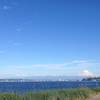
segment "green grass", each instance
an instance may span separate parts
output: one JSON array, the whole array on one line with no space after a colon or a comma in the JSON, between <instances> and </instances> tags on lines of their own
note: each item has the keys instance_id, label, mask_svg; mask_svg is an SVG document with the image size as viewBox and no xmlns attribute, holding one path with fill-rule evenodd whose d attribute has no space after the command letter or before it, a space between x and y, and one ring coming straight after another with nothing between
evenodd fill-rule
<instances>
[{"instance_id":1,"label":"green grass","mask_svg":"<svg viewBox=\"0 0 100 100\"><path fill-rule=\"evenodd\" d=\"M53 90L49 91L41 92L28 93L23 95L13 94L6 94L8 93L4 94L0 94L0 100L85 100L90 97L90 96L94 94L94 95L99 92L100 92L100 88L90 89L86 88L83 88L79 89L75 89L61 90Z\"/></svg>"}]
</instances>

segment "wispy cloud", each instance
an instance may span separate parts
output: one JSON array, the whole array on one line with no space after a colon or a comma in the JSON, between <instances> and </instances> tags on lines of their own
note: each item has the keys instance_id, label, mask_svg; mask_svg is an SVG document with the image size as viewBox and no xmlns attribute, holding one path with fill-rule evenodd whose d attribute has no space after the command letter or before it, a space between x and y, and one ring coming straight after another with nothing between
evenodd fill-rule
<instances>
[{"instance_id":1,"label":"wispy cloud","mask_svg":"<svg viewBox=\"0 0 100 100\"><path fill-rule=\"evenodd\" d=\"M0 54L2 54L6 52L4 50L0 50Z\"/></svg>"},{"instance_id":2,"label":"wispy cloud","mask_svg":"<svg viewBox=\"0 0 100 100\"><path fill-rule=\"evenodd\" d=\"M86 60L74 60L72 61L60 64L35 64L31 65L34 67L32 68L46 69L49 71L51 71L52 74L53 72L65 75L69 75L67 74L72 75L70 74L75 75L75 74L78 75L83 75L81 74L80 73L85 71L85 73L87 68L88 72L87 74L89 75L89 69L95 68L97 65L97 63L99 67L100 63L88 61Z\"/></svg>"},{"instance_id":3,"label":"wispy cloud","mask_svg":"<svg viewBox=\"0 0 100 100\"><path fill-rule=\"evenodd\" d=\"M44 76L48 75L46 76L50 75L55 76L61 75L73 76L75 76L73 75L78 76L76 75L81 76L79 75L84 76L96 75L96 73L92 72L92 70L90 69L95 68L96 65L98 64L98 68L100 64L99 63L95 62L91 62L84 60L74 60L66 63L58 64L41 64L25 65L22 66L18 65L14 65L6 67L1 70L0 71L0 76L4 75L5 74L6 74L11 77L12 76L18 77L31 76Z\"/></svg>"},{"instance_id":4,"label":"wispy cloud","mask_svg":"<svg viewBox=\"0 0 100 100\"><path fill-rule=\"evenodd\" d=\"M16 46L21 46L23 44L19 42L14 42L13 45Z\"/></svg>"},{"instance_id":5,"label":"wispy cloud","mask_svg":"<svg viewBox=\"0 0 100 100\"><path fill-rule=\"evenodd\" d=\"M57 67L57 68L66 66L68 64L63 64L65 63L61 64L34 64L31 66L36 67L42 67L53 68Z\"/></svg>"},{"instance_id":6,"label":"wispy cloud","mask_svg":"<svg viewBox=\"0 0 100 100\"><path fill-rule=\"evenodd\" d=\"M12 0L10 3L9 0L5 0L5 3L2 8L3 10L7 11L18 6L18 3L14 0L15 1Z\"/></svg>"},{"instance_id":7,"label":"wispy cloud","mask_svg":"<svg viewBox=\"0 0 100 100\"><path fill-rule=\"evenodd\" d=\"M18 41L13 40L9 40L8 43L10 47L15 46L19 46L23 45L23 43Z\"/></svg>"},{"instance_id":8,"label":"wispy cloud","mask_svg":"<svg viewBox=\"0 0 100 100\"><path fill-rule=\"evenodd\" d=\"M57 67L57 68L62 67L69 67L67 66L71 67L69 66L75 67L75 66L88 67L93 65L95 63L88 62L90 61L82 60L73 60L73 61L60 64L34 64L31 66L36 67L54 67L52 68Z\"/></svg>"},{"instance_id":9,"label":"wispy cloud","mask_svg":"<svg viewBox=\"0 0 100 100\"><path fill-rule=\"evenodd\" d=\"M18 27L17 29L16 27L16 32L21 32L22 30L22 28Z\"/></svg>"},{"instance_id":10,"label":"wispy cloud","mask_svg":"<svg viewBox=\"0 0 100 100\"><path fill-rule=\"evenodd\" d=\"M8 10L12 8L11 7L6 5L4 5L2 9L4 10Z\"/></svg>"}]
</instances>

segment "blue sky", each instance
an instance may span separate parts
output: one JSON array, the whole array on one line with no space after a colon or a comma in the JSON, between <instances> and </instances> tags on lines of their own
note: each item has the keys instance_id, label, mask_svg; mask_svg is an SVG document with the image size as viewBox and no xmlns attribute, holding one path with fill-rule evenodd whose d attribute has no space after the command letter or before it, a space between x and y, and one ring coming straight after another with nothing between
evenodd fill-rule
<instances>
[{"instance_id":1,"label":"blue sky","mask_svg":"<svg viewBox=\"0 0 100 100\"><path fill-rule=\"evenodd\" d=\"M100 1L98 0L0 0L0 78L9 76L10 77L35 76L33 75L80 75L81 73L85 74L84 73L100 75L99 65L100 57L100 22Z\"/></svg>"}]
</instances>

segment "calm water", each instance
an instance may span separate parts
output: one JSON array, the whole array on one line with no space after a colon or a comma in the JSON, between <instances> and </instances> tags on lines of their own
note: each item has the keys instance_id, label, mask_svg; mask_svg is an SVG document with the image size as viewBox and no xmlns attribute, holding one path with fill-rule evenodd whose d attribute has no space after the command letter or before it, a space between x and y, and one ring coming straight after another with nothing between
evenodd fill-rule
<instances>
[{"instance_id":1,"label":"calm water","mask_svg":"<svg viewBox=\"0 0 100 100\"><path fill-rule=\"evenodd\" d=\"M3 92L1 93L6 92L10 92L8 93L16 92L14 93L18 92L17 93L21 92L22 93L36 91L44 90L57 89L73 88L84 87L88 87L92 88L95 87L100 86L100 82L0 82L0 92Z\"/></svg>"}]
</instances>

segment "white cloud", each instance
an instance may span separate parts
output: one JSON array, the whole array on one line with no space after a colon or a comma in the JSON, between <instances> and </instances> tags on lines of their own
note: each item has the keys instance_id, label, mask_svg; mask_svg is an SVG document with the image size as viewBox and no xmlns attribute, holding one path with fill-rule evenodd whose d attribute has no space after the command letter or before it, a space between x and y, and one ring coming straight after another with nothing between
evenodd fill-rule
<instances>
[{"instance_id":1,"label":"white cloud","mask_svg":"<svg viewBox=\"0 0 100 100\"><path fill-rule=\"evenodd\" d=\"M59 64L34 64L32 65L34 69L35 68L46 69L48 69L49 72L53 74L53 72L60 74L67 75L68 75L68 74L73 76L74 75L80 75L78 74L82 71L80 70L83 70L89 67L90 68L95 64L88 61L82 60L73 60L73 61L65 63Z\"/></svg>"},{"instance_id":2,"label":"white cloud","mask_svg":"<svg viewBox=\"0 0 100 100\"><path fill-rule=\"evenodd\" d=\"M95 76L94 73L91 72L87 70L83 70L81 74L81 76L86 77L94 77Z\"/></svg>"}]
</instances>

